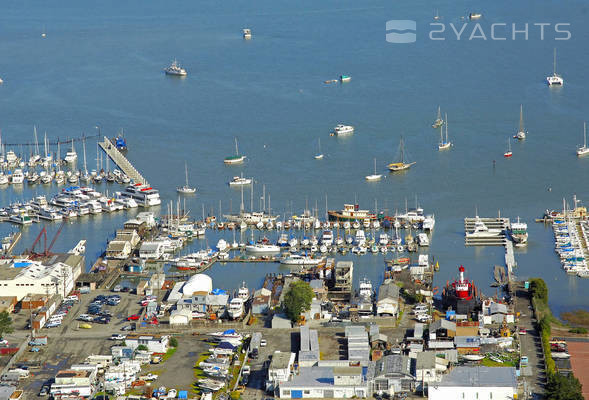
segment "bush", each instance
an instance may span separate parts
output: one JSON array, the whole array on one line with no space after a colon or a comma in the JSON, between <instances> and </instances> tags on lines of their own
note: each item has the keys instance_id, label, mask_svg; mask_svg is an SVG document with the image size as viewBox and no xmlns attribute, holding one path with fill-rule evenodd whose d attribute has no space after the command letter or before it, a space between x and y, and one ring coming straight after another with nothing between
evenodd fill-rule
<instances>
[{"instance_id":1,"label":"bush","mask_svg":"<svg viewBox=\"0 0 589 400\"><path fill-rule=\"evenodd\" d=\"M569 330L570 333L584 334L587 334L588 332L589 331L585 328L581 327L576 327Z\"/></svg>"},{"instance_id":2,"label":"bush","mask_svg":"<svg viewBox=\"0 0 589 400\"><path fill-rule=\"evenodd\" d=\"M172 337L169 342L170 346L176 348L178 345L178 340L174 337Z\"/></svg>"},{"instance_id":3,"label":"bush","mask_svg":"<svg viewBox=\"0 0 589 400\"><path fill-rule=\"evenodd\" d=\"M142 344L140 345L136 348L136 350L141 351L147 351L148 349L149 348L145 345Z\"/></svg>"},{"instance_id":4,"label":"bush","mask_svg":"<svg viewBox=\"0 0 589 400\"><path fill-rule=\"evenodd\" d=\"M533 298L537 299L545 304L549 303L548 302L548 289L546 284L543 279L539 278L534 278L530 280L530 290Z\"/></svg>"}]
</instances>

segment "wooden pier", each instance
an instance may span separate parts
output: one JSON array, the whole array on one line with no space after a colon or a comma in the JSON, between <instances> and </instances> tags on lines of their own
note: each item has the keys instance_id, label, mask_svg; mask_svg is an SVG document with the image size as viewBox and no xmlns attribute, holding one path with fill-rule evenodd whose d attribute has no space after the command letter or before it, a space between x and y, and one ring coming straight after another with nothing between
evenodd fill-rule
<instances>
[{"instance_id":1,"label":"wooden pier","mask_svg":"<svg viewBox=\"0 0 589 400\"><path fill-rule=\"evenodd\" d=\"M22 236L22 232L20 230L13 235L11 235L11 240L7 248L4 252L4 254L10 255Z\"/></svg>"},{"instance_id":2,"label":"wooden pier","mask_svg":"<svg viewBox=\"0 0 589 400\"><path fill-rule=\"evenodd\" d=\"M97 142L100 146L116 165L131 179L136 183L140 183L148 185L147 181L133 166L130 162L116 147L107 137L104 137L104 142Z\"/></svg>"}]
</instances>

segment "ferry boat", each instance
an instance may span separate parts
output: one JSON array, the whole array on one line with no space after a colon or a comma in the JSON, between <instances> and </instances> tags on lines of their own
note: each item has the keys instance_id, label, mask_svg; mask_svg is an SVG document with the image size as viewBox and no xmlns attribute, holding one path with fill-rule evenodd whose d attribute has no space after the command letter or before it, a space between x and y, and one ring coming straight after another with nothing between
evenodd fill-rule
<instances>
[{"instance_id":1,"label":"ferry boat","mask_svg":"<svg viewBox=\"0 0 589 400\"><path fill-rule=\"evenodd\" d=\"M238 147L237 138L235 138L235 148L236 154L232 156L225 157L224 162L226 164L230 165L243 163L246 157L245 155L240 155L239 152Z\"/></svg>"},{"instance_id":2,"label":"ferry boat","mask_svg":"<svg viewBox=\"0 0 589 400\"><path fill-rule=\"evenodd\" d=\"M235 175L229 183L230 186L236 186L249 185L252 183L252 179L250 178L245 178L242 176L240 177Z\"/></svg>"},{"instance_id":3,"label":"ferry boat","mask_svg":"<svg viewBox=\"0 0 589 400\"><path fill-rule=\"evenodd\" d=\"M239 319L244 313L244 301L241 297L236 297L231 300L227 311L230 319Z\"/></svg>"},{"instance_id":4,"label":"ferry boat","mask_svg":"<svg viewBox=\"0 0 589 400\"><path fill-rule=\"evenodd\" d=\"M564 84L564 80L556 71L556 49L555 47L554 52L553 71L552 75L547 77L547 82L549 86L561 86Z\"/></svg>"},{"instance_id":5,"label":"ferry boat","mask_svg":"<svg viewBox=\"0 0 589 400\"><path fill-rule=\"evenodd\" d=\"M347 125L339 124L334 127L334 129L333 134L337 136L345 136L350 135L354 133L354 128L355 127Z\"/></svg>"},{"instance_id":6,"label":"ferry boat","mask_svg":"<svg viewBox=\"0 0 589 400\"><path fill-rule=\"evenodd\" d=\"M511 223L510 235L515 243L516 246L525 246L527 243L528 237L527 224L524 222L520 222L519 216L516 222Z\"/></svg>"},{"instance_id":7,"label":"ferry boat","mask_svg":"<svg viewBox=\"0 0 589 400\"><path fill-rule=\"evenodd\" d=\"M121 192L121 196L131 198L135 200L139 205L146 207L153 206L161 204L161 200L159 195L159 191L143 184L139 183L125 187L125 191Z\"/></svg>"},{"instance_id":8,"label":"ferry boat","mask_svg":"<svg viewBox=\"0 0 589 400\"><path fill-rule=\"evenodd\" d=\"M178 65L176 58L170 66L164 69L165 74L169 75L178 76L186 76L187 74L186 70Z\"/></svg>"},{"instance_id":9,"label":"ferry boat","mask_svg":"<svg viewBox=\"0 0 589 400\"><path fill-rule=\"evenodd\" d=\"M355 204L344 204L344 209L340 211L334 211L332 210L328 211L328 216L329 220L333 221L337 221L341 220L348 221L363 220L368 219L372 220L376 219L376 215L367 210L360 210L359 205Z\"/></svg>"}]
</instances>

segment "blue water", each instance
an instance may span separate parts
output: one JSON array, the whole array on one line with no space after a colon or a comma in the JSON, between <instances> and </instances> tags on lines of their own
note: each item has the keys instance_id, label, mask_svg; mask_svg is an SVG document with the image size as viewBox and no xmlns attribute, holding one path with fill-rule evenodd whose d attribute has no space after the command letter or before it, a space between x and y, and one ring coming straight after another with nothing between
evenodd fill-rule
<instances>
[{"instance_id":1,"label":"blue water","mask_svg":"<svg viewBox=\"0 0 589 400\"><path fill-rule=\"evenodd\" d=\"M31 143L33 125L53 139L97 134L96 126L111 137L124 127L129 145L129 158L167 202L176 199L175 186L183 184L183 162L188 161L190 181L199 188L197 196L186 198L193 215L218 211L220 199L223 211L238 210L241 193L226 186L232 176L243 173L256 179L254 205L257 209L264 183L275 213L301 212L307 200L324 215L326 194L330 208L337 209L357 199L363 208L386 208L391 212L417 201L438 219L430 251L441 263L437 285L453 277L459 264L491 295L492 266L504 262L502 248L464 248L462 219L477 212L482 216L519 216L529 223L530 243L526 250L516 250L520 277L542 276L551 287L551 306L558 312L588 305L589 281L566 276L553 252L552 231L532 221L547 208L560 208L563 196L588 200L589 159L576 159L575 146L582 142L582 120L587 118L589 99L586 77L588 30L586 26L587 5L582 2L547 2L542 8L532 1L389 2L377 0L360 3L344 0L284 2L189 2L134 1L63 1L56 4L39 1L4 4L0 33L0 126L4 143ZM547 27L545 41L531 25L527 41L456 40L448 27L445 41L429 41L426 36L436 7L445 22L461 26L460 17L474 10L484 13L480 28L490 36L490 23L516 23L519 30L525 22L571 23L572 40L554 41L553 27ZM88 238L88 265L104 249L107 238L129 215L119 214L94 217L65 226L55 250L70 249L79 238ZM217 287L233 288L247 277L251 286L259 285L265 270L275 272L277 266L216 266L211 272ZM401 134L405 137L407 155L418 163L404 175L389 175L380 183L365 183L364 176L372 173L375 156L380 170L395 157ZM417 20L417 43L400 45L385 42L385 22L390 19ZM437 152L438 132L429 128L439 104L448 114L452 151ZM367 255L356 259L356 279L368 274L377 284L382 273L382 256ZM520 104L524 104L524 115L529 134L526 142L512 142L513 159L501 157L517 128ZM46 192L54 193L57 188L26 187L17 193L11 188L0 190L0 204ZM558 68L566 80L564 88L548 89L543 80L552 70L552 48L558 47ZM224 167L222 158L232 153L234 136L249 160L241 167ZM167 77L160 71L176 57L190 74L184 80ZM340 121L357 127L354 136L344 139L329 137L329 130ZM28 227L18 250L30 246L40 227ZM322 82L342 74L352 75L351 83L326 85ZM319 137L326 157L321 162L313 159ZM253 39L245 42L240 36L242 27L252 27ZM95 143L88 143L89 167L95 166ZM464 33L469 36L475 23L469 23ZM208 244L215 245L218 235L212 234ZM0 234L14 229L3 224Z\"/></svg>"}]
</instances>

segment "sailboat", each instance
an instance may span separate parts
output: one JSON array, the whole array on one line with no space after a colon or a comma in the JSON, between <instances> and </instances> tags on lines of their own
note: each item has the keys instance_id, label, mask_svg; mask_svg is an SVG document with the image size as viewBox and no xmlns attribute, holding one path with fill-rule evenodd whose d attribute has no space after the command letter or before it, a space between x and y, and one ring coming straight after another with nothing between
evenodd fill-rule
<instances>
[{"instance_id":1,"label":"sailboat","mask_svg":"<svg viewBox=\"0 0 589 400\"><path fill-rule=\"evenodd\" d=\"M318 160L324 158L324 154L321 151L320 139L318 139L318 153L313 157Z\"/></svg>"},{"instance_id":2,"label":"sailboat","mask_svg":"<svg viewBox=\"0 0 589 400\"><path fill-rule=\"evenodd\" d=\"M224 159L224 163L227 164L238 164L243 163L246 157L245 155L241 155L239 154L237 138L235 138L235 147L236 155L232 156L229 156Z\"/></svg>"},{"instance_id":3,"label":"sailboat","mask_svg":"<svg viewBox=\"0 0 589 400\"><path fill-rule=\"evenodd\" d=\"M445 141L442 132L442 126L440 126L440 142L438 146L439 151L445 150L451 148L452 144L448 139L448 127L447 114L445 114L445 126L446 134Z\"/></svg>"},{"instance_id":4,"label":"sailboat","mask_svg":"<svg viewBox=\"0 0 589 400\"><path fill-rule=\"evenodd\" d=\"M508 150L504 153L504 157L507 158L508 158L512 157L511 144L510 138L508 138Z\"/></svg>"},{"instance_id":5,"label":"sailboat","mask_svg":"<svg viewBox=\"0 0 589 400\"><path fill-rule=\"evenodd\" d=\"M434 20L436 20L436 21L441 19L440 15L439 17L438 9L436 9L436 14L435 12Z\"/></svg>"},{"instance_id":6,"label":"sailboat","mask_svg":"<svg viewBox=\"0 0 589 400\"><path fill-rule=\"evenodd\" d=\"M45 25L44 27L43 25L43 30L41 36L44 38L47 36L46 31Z\"/></svg>"},{"instance_id":7,"label":"sailboat","mask_svg":"<svg viewBox=\"0 0 589 400\"><path fill-rule=\"evenodd\" d=\"M432 128L436 129L441 126L443 125L444 121L441 117L441 109L439 105L437 113L437 117L433 124L432 123Z\"/></svg>"},{"instance_id":8,"label":"sailboat","mask_svg":"<svg viewBox=\"0 0 589 400\"><path fill-rule=\"evenodd\" d=\"M524 140L526 137L526 133L527 133L524 127L523 114L523 105L520 105L520 117L519 128L517 134L513 137L518 139L519 140Z\"/></svg>"},{"instance_id":9,"label":"sailboat","mask_svg":"<svg viewBox=\"0 0 589 400\"><path fill-rule=\"evenodd\" d=\"M587 147L586 128L586 122L584 122L584 144L583 146L578 148L577 151L577 156L581 157L586 155L589 154L589 148Z\"/></svg>"},{"instance_id":10,"label":"sailboat","mask_svg":"<svg viewBox=\"0 0 589 400\"><path fill-rule=\"evenodd\" d=\"M563 78L559 75L557 74L556 69L556 48L554 48L554 54L553 69L553 73L552 75L547 77L547 82L549 86L558 85L563 86L564 82Z\"/></svg>"},{"instance_id":11,"label":"sailboat","mask_svg":"<svg viewBox=\"0 0 589 400\"><path fill-rule=\"evenodd\" d=\"M374 158L374 173L375 174L366 176L365 179L368 181L379 181L382 177L382 175L381 174L377 174L376 162L376 158Z\"/></svg>"},{"instance_id":12,"label":"sailboat","mask_svg":"<svg viewBox=\"0 0 589 400\"><path fill-rule=\"evenodd\" d=\"M393 172L396 172L406 170L416 163L417 162L411 162L409 163L405 162L404 145L403 137L401 135L400 144L400 152L401 156L400 161L395 163L391 163L388 165L388 169Z\"/></svg>"},{"instance_id":13,"label":"sailboat","mask_svg":"<svg viewBox=\"0 0 589 400\"><path fill-rule=\"evenodd\" d=\"M87 169L86 153L85 138L83 141L83 163L84 161L83 169L84 167L83 172L80 178L82 181L87 183L91 181L92 178Z\"/></svg>"},{"instance_id":14,"label":"sailboat","mask_svg":"<svg viewBox=\"0 0 589 400\"><path fill-rule=\"evenodd\" d=\"M178 193L187 194L191 194L196 192L196 188L190 187L188 184L188 177L187 168L187 164L185 161L185 180L186 178L185 185L182 187L178 187L177 190Z\"/></svg>"}]
</instances>

